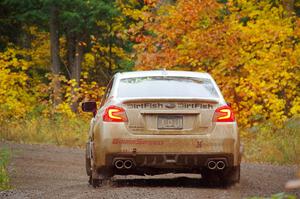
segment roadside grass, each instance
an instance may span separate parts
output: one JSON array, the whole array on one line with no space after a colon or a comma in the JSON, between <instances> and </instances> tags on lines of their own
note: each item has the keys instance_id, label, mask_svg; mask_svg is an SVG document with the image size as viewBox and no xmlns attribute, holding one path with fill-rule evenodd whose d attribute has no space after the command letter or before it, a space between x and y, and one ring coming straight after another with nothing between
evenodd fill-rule
<instances>
[{"instance_id":1,"label":"roadside grass","mask_svg":"<svg viewBox=\"0 0 300 199\"><path fill-rule=\"evenodd\" d=\"M64 116L57 115L51 118L41 117L34 118L28 119L16 120L3 123L0 126L0 140L14 141L20 143L32 143L30 144L38 143L53 144L61 146L80 147L84 146L87 139L89 126L89 120L78 117L73 118L69 118Z\"/></svg>"},{"instance_id":2,"label":"roadside grass","mask_svg":"<svg viewBox=\"0 0 300 199\"><path fill-rule=\"evenodd\" d=\"M11 188L10 185L10 181L9 176L7 170L8 163L10 158L10 153L8 149L4 148L0 149L0 191L3 190L7 190Z\"/></svg>"},{"instance_id":3,"label":"roadside grass","mask_svg":"<svg viewBox=\"0 0 300 199\"><path fill-rule=\"evenodd\" d=\"M243 157L245 161L250 162L258 162L282 164L296 164L300 165L300 118L294 118L289 120L284 124L283 128L276 128L270 123L266 122L245 131L244 129L242 132L242 142L244 146L244 152Z\"/></svg>"},{"instance_id":4,"label":"roadside grass","mask_svg":"<svg viewBox=\"0 0 300 199\"><path fill-rule=\"evenodd\" d=\"M294 195L287 194L283 192L284 193L279 193L272 195L269 197L251 197L247 199L296 199L298 198Z\"/></svg>"}]
</instances>

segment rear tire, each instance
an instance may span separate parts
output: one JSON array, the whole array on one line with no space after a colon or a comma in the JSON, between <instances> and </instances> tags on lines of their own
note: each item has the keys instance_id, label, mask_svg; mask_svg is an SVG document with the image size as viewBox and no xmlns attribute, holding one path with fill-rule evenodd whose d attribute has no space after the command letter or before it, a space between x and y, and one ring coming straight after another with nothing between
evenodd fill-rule
<instances>
[{"instance_id":1,"label":"rear tire","mask_svg":"<svg viewBox=\"0 0 300 199\"><path fill-rule=\"evenodd\" d=\"M91 154L90 143L89 141L86 145L86 152L85 159L86 173L89 177L88 183L94 187L95 188L100 187L102 184L102 179L100 178L98 173L94 167L93 160L90 154Z\"/></svg>"},{"instance_id":2,"label":"rear tire","mask_svg":"<svg viewBox=\"0 0 300 199\"><path fill-rule=\"evenodd\" d=\"M86 160L86 172L87 176L91 176L92 174L91 163L91 159L87 158L86 158L85 162Z\"/></svg>"},{"instance_id":3,"label":"rear tire","mask_svg":"<svg viewBox=\"0 0 300 199\"><path fill-rule=\"evenodd\" d=\"M224 185L234 185L235 183L239 183L240 181L240 165L238 166L232 167L232 168L224 172L221 178L222 181Z\"/></svg>"},{"instance_id":4,"label":"rear tire","mask_svg":"<svg viewBox=\"0 0 300 199\"><path fill-rule=\"evenodd\" d=\"M93 186L95 188L100 187L102 184L102 180L100 179L94 179L91 175L89 178L89 184Z\"/></svg>"},{"instance_id":5,"label":"rear tire","mask_svg":"<svg viewBox=\"0 0 300 199\"><path fill-rule=\"evenodd\" d=\"M89 146L88 148L89 143L87 143L86 148L86 152L85 161L86 165L85 163L86 169L86 174L89 176L93 175L92 174L91 158L89 156L90 151L89 150Z\"/></svg>"},{"instance_id":6,"label":"rear tire","mask_svg":"<svg viewBox=\"0 0 300 199\"><path fill-rule=\"evenodd\" d=\"M239 183L240 179L240 166L236 166L236 167L227 168L223 171L207 170L203 171L203 173L201 173L203 179L211 186L228 186L236 184L234 183Z\"/></svg>"},{"instance_id":7,"label":"rear tire","mask_svg":"<svg viewBox=\"0 0 300 199\"><path fill-rule=\"evenodd\" d=\"M210 186L219 186L220 184L220 178L217 172L216 171L206 170L202 172L201 175L203 180Z\"/></svg>"}]
</instances>

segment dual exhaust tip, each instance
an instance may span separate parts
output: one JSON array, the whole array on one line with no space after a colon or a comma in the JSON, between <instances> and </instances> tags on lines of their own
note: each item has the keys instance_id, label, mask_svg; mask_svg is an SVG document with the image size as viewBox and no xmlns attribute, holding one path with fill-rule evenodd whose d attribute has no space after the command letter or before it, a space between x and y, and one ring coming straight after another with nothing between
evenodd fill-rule
<instances>
[{"instance_id":1,"label":"dual exhaust tip","mask_svg":"<svg viewBox=\"0 0 300 199\"><path fill-rule=\"evenodd\" d=\"M225 169L226 165L224 161L222 160L212 160L208 161L207 165L208 169L212 170L219 169L217 170L221 170Z\"/></svg>"},{"instance_id":2,"label":"dual exhaust tip","mask_svg":"<svg viewBox=\"0 0 300 199\"><path fill-rule=\"evenodd\" d=\"M132 160L125 160L119 159L114 162L114 166L118 169L129 169L133 168L134 164Z\"/></svg>"},{"instance_id":3,"label":"dual exhaust tip","mask_svg":"<svg viewBox=\"0 0 300 199\"><path fill-rule=\"evenodd\" d=\"M120 170L121 169L129 169L133 168L135 164L134 163L132 160L128 159L122 160L124 159L118 159L114 161L114 167ZM226 165L225 161L221 160L209 160L207 164L208 169L213 170L221 170L225 169Z\"/></svg>"}]
</instances>

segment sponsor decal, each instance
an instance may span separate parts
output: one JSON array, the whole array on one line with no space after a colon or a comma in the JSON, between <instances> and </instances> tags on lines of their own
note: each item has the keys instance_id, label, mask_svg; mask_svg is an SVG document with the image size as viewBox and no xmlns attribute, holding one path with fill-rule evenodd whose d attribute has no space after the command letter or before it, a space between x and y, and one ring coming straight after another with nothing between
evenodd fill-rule
<instances>
[{"instance_id":1,"label":"sponsor decal","mask_svg":"<svg viewBox=\"0 0 300 199\"><path fill-rule=\"evenodd\" d=\"M129 104L127 105L129 109L159 109L164 107L162 103L141 103L139 104Z\"/></svg>"},{"instance_id":2,"label":"sponsor decal","mask_svg":"<svg viewBox=\"0 0 300 199\"><path fill-rule=\"evenodd\" d=\"M181 103L183 104L178 104L178 108L192 109L196 108L205 109L213 109L213 105L211 104L203 104L187 103Z\"/></svg>"},{"instance_id":3,"label":"sponsor decal","mask_svg":"<svg viewBox=\"0 0 300 199\"><path fill-rule=\"evenodd\" d=\"M149 140L137 139L126 139L116 138L112 140L112 144L116 144L133 145L162 145L165 143L162 141Z\"/></svg>"},{"instance_id":4,"label":"sponsor decal","mask_svg":"<svg viewBox=\"0 0 300 199\"><path fill-rule=\"evenodd\" d=\"M133 104L129 104L127 105L128 109L160 109L164 108L173 109L175 108L180 109L212 109L214 108L212 104L206 103L200 103L178 103L179 104L171 103L166 103L168 104L160 103L137 103Z\"/></svg>"},{"instance_id":5,"label":"sponsor decal","mask_svg":"<svg viewBox=\"0 0 300 199\"><path fill-rule=\"evenodd\" d=\"M197 142L196 140L196 148L202 148L203 141L202 140L198 140Z\"/></svg>"}]
</instances>

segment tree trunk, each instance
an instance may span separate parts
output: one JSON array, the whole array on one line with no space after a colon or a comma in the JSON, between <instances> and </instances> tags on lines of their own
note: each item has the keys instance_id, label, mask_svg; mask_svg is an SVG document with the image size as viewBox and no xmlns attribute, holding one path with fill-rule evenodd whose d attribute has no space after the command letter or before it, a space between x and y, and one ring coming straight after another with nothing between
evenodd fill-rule
<instances>
[{"instance_id":1,"label":"tree trunk","mask_svg":"<svg viewBox=\"0 0 300 199\"><path fill-rule=\"evenodd\" d=\"M74 60L71 70L71 79L75 79L76 83L77 83L76 87L79 87L81 74L81 66L83 59L84 51L84 47L79 40L80 39L76 39L75 49L75 53ZM74 96L72 105L71 106L73 112L77 112L78 104L78 96L77 98L76 93L73 89L72 94Z\"/></svg>"},{"instance_id":2,"label":"tree trunk","mask_svg":"<svg viewBox=\"0 0 300 199\"><path fill-rule=\"evenodd\" d=\"M69 33L66 38L67 42L66 45L67 43L67 67L68 71L69 79L72 79L72 69L74 64L75 58L75 53L76 39L74 33Z\"/></svg>"},{"instance_id":3,"label":"tree trunk","mask_svg":"<svg viewBox=\"0 0 300 199\"><path fill-rule=\"evenodd\" d=\"M49 24L50 32L50 47L51 65L51 69L54 76L52 80L53 82L53 102L54 106L58 105L59 104L61 99L60 92L60 82L58 77L60 73L60 64L59 45L59 32L58 11L57 7L53 6L50 9L50 20Z\"/></svg>"},{"instance_id":4,"label":"tree trunk","mask_svg":"<svg viewBox=\"0 0 300 199\"><path fill-rule=\"evenodd\" d=\"M289 16L292 16L295 10L294 9L295 0L282 0L282 3L284 8L288 13Z\"/></svg>"},{"instance_id":5,"label":"tree trunk","mask_svg":"<svg viewBox=\"0 0 300 199\"><path fill-rule=\"evenodd\" d=\"M71 78L77 80L75 81L79 84L81 72L81 64L83 60L83 47L77 39L75 50L75 57L73 67L71 69Z\"/></svg>"},{"instance_id":6,"label":"tree trunk","mask_svg":"<svg viewBox=\"0 0 300 199\"><path fill-rule=\"evenodd\" d=\"M113 71L112 73L113 69L112 64L112 34L111 36L112 32L112 23L110 23L110 27L109 32L110 30L109 36L108 40L109 38L109 67L110 75L112 75Z\"/></svg>"}]
</instances>

